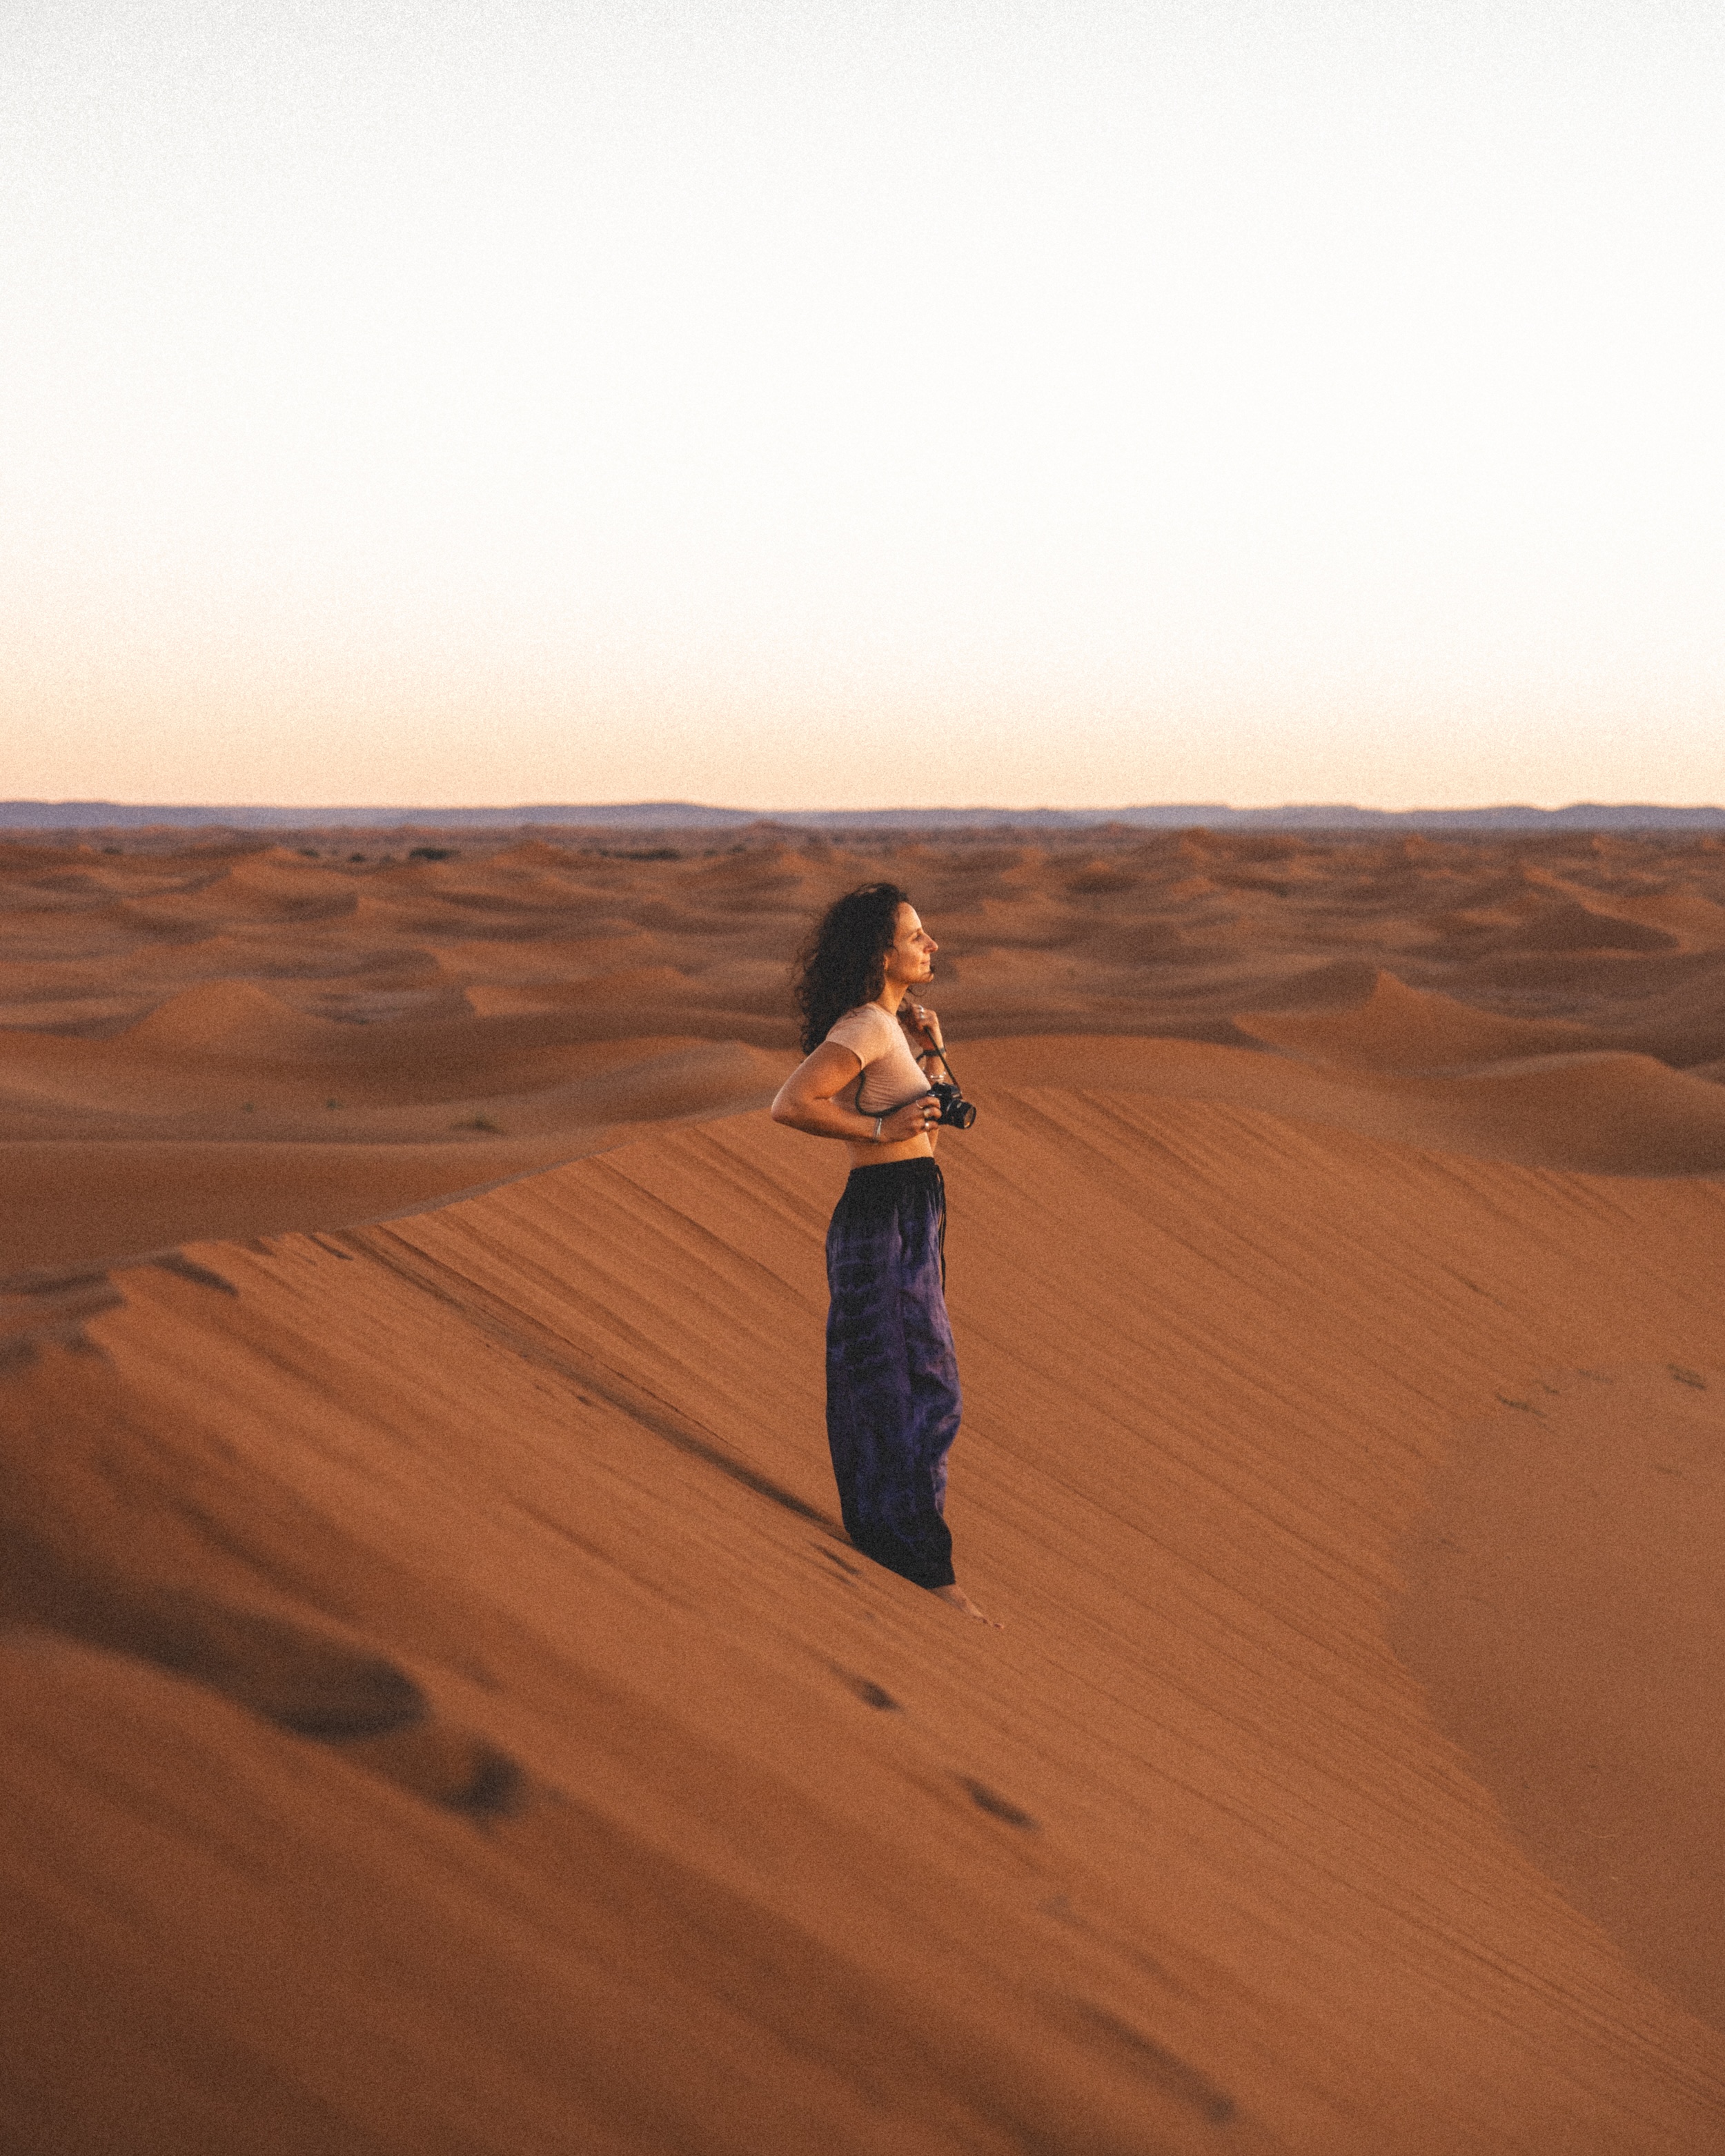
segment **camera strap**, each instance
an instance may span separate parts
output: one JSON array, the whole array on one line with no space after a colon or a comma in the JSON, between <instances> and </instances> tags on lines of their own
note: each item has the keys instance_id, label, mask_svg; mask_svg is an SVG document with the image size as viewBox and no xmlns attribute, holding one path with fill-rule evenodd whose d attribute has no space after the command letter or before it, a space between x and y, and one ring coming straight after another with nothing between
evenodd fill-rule
<instances>
[{"instance_id":1,"label":"camera strap","mask_svg":"<svg viewBox=\"0 0 1725 2156\"><path fill-rule=\"evenodd\" d=\"M921 1054L934 1054L946 1070L948 1080L963 1092L962 1086L947 1058L944 1049L932 1045L922 1050Z\"/></svg>"}]
</instances>

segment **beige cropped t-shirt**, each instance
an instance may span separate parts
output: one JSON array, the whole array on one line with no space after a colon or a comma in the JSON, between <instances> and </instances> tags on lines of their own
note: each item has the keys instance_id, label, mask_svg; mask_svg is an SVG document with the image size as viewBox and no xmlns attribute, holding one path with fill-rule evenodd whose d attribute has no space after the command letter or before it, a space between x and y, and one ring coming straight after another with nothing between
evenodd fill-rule
<instances>
[{"instance_id":1,"label":"beige cropped t-shirt","mask_svg":"<svg viewBox=\"0 0 1725 2156\"><path fill-rule=\"evenodd\" d=\"M929 1092L929 1080L917 1062L903 1029L877 1004L867 1004L844 1014L830 1029L825 1039L852 1050L862 1061L855 1099L860 1111L870 1116L884 1115Z\"/></svg>"}]
</instances>

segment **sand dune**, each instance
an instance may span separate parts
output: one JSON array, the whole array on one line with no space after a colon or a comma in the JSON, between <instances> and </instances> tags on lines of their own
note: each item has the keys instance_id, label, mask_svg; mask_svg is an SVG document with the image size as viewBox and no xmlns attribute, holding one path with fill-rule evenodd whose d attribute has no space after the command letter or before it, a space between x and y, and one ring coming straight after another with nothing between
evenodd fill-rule
<instances>
[{"instance_id":1,"label":"sand dune","mask_svg":"<svg viewBox=\"0 0 1725 2156\"><path fill-rule=\"evenodd\" d=\"M1538 1020L1502 1015L1463 1004L1447 996L1410 988L1391 973L1361 968L1363 993L1352 995L1356 981L1328 968L1325 984L1338 993L1310 998L1317 1007L1241 1014L1235 1021L1243 1033L1315 1060L1385 1070L1450 1069L1609 1045L1597 1029L1563 1020Z\"/></svg>"},{"instance_id":2,"label":"sand dune","mask_svg":"<svg viewBox=\"0 0 1725 2156\"><path fill-rule=\"evenodd\" d=\"M850 1554L834 1524L819 1435L819 1237L834 1178L828 1157L753 1116L661 1137L380 1229L189 1251L184 1266L119 1274L123 1304L74 1319L97 1357L49 1342L8 1383L11 1645L0 1657L11 1837L7 2019L33 2078L3 2084L13 2128L33 2148L892 2149L1696 2150L1725 2124L1725 2043L1675 2003L1717 1999L1718 1974L1658 1924L1600 1930L1518 1845L1386 1643L1399 1548L1457 1424L1580 1366L1725 1377L1710 1269L1725 1209L1712 1184L1586 1180L1450 1160L1209 1104L1035 1090L1002 1093L950 1163L953 1298L970 1401L952 1506L973 1589L1010 1620L988 1639Z\"/></svg>"},{"instance_id":3,"label":"sand dune","mask_svg":"<svg viewBox=\"0 0 1725 2156\"><path fill-rule=\"evenodd\" d=\"M1481 1068L1434 1076L1304 1062L1199 1043L1104 1036L1034 1037L967 1045L961 1059L964 1082L975 1092L1003 1084L1077 1085L1249 1106L1439 1151L1544 1167L1633 1175L1710 1174L1725 1171L1725 1090L1642 1055L1596 1052L1495 1060Z\"/></svg>"},{"instance_id":4,"label":"sand dune","mask_svg":"<svg viewBox=\"0 0 1725 2156\"><path fill-rule=\"evenodd\" d=\"M126 1029L126 1046L135 1053L193 1060L234 1055L264 1060L298 1054L312 1056L334 1045L328 1023L292 1009L250 982L222 979L208 982L172 994Z\"/></svg>"},{"instance_id":5,"label":"sand dune","mask_svg":"<svg viewBox=\"0 0 1725 2156\"><path fill-rule=\"evenodd\" d=\"M602 1149L616 1140L612 1126L598 1122L585 1131L566 1129L539 1140L453 1145L239 1142L19 1140L0 1145L0 1173L8 1201L0 1221L0 1274L14 1276L76 1264L100 1248L153 1252L193 1236L250 1238L336 1222L374 1219Z\"/></svg>"},{"instance_id":6,"label":"sand dune","mask_svg":"<svg viewBox=\"0 0 1725 2156\"><path fill-rule=\"evenodd\" d=\"M0 2144L32 2156L860 2151L865 2156L1696 2152L1725 2145L1725 1883L1714 1820L1725 1749L1716 1695L1725 1124L1725 850L1712 841L1321 841L1103 833L1045 847L978 838L882 851L757 834L740 848L304 834L281 846L157 834L0 853L0 1725L4 1807ZM952 1300L968 1398L951 1504L966 1584L1009 1625L988 1635L856 1556L837 1527L820 1423L821 1236L844 1163L759 1112L794 1052L783 969L811 911L836 889L883 872L908 881L942 945L940 1001L979 1124L947 1140Z\"/></svg>"}]
</instances>

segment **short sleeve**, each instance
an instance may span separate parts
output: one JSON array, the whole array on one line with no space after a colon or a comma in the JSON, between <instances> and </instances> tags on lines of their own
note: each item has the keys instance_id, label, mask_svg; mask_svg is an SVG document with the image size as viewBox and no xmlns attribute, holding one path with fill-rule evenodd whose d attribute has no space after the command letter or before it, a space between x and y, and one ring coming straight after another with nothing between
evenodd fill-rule
<instances>
[{"instance_id":1,"label":"short sleeve","mask_svg":"<svg viewBox=\"0 0 1725 2156\"><path fill-rule=\"evenodd\" d=\"M825 1039L852 1050L865 1067L889 1051L900 1031L896 1024L876 1004L865 1004L844 1014L829 1030Z\"/></svg>"}]
</instances>

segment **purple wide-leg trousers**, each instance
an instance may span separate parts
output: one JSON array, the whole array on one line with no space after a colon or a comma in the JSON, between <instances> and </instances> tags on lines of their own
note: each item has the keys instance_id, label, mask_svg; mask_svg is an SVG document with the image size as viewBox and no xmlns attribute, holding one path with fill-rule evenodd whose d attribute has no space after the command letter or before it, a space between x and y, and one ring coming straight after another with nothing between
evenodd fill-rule
<instances>
[{"instance_id":1,"label":"purple wide-leg trousers","mask_svg":"<svg viewBox=\"0 0 1725 2156\"><path fill-rule=\"evenodd\" d=\"M827 1429L845 1527L860 1551L917 1584L932 1588L952 1584L952 1540L943 1517L947 1452L959 1428L962 1404L956 1358L944 1300L944 1185L932 1158L916 1158L853 1169L833 1217L826 1244L830 1301L827 1332Z\"/></svg>"}]
</instances>

